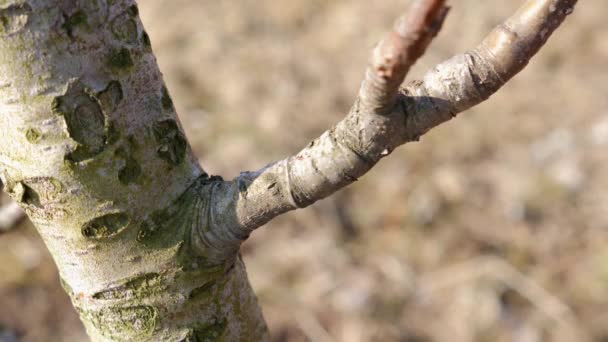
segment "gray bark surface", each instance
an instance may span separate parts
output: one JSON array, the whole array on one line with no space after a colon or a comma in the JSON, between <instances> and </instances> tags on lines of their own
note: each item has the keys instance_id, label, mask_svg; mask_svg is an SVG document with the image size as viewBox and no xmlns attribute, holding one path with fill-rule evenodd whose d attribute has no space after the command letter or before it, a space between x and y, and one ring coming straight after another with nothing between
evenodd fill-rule
<instances>
[{"instance_id":1,"label":"gray bark surface","mask_svg":"<svg viewBox=\"0 0 608 342\"><path fill-rule=\"evenodd\" d=\"M355 181L398 146L418 139L423 133L486 99L523 68L573 8L576 0L530 0L512 17L493 31L477 48L438 65L421 80L399 88L408 71L439 30L447 12L444 1L418 1L407 16L398 21L395 29L375 50L355 105L347 116L297 154L255 172L244 172L232 182L207 175L191 151L160 73L134 0L0 0L0 176L5 188L35 224L57 264L65 288L94 341L150 341L267 340L266 326L238 251L252 231L283 212L307 206Z\"/></svg>"}]
</instances>

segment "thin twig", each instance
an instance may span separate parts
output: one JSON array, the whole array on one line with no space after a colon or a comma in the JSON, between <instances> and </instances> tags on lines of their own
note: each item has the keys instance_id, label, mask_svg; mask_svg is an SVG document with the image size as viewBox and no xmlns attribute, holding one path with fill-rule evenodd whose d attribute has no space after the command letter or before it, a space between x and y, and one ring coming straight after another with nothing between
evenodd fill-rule
<instances>
[{"instance_id":1,"label":"thin twig","mask_svg":"<svg viewBox=\"0 0 608 342\"><path fill-rule=\"evenodd\" d=\"M391 110L395 103L399 87L413 64L423 55L433 38L437 35L441 28L449 10L445 4L446 0L420 0L415 2L407 13L396 21L394 28L375 48L359 94L362 108L380 113Z\"/></svg>"},{"instance_id":2,"label":"thin twig","mask_svg":"<svg viewBox=\"0 0 608 342\"><path fill-rule=\"evenodd\" d=\"M459 113L486 100L526 65L554 31L572 11L577 0L529 0L511 17L491 32L480 45L466 53L457 55L429 70L421 80L412 82L404 88L399 88L410 67L423 53L440 28L449 10L443 0L416 0L409 14L398 21L394 30L375 49L359 92L359 97L346 117L295 155L267 166L256 172L244 172L233 181L217 184L218 191L214 191L213 203L224 203L216 208L208 232L201 232L210 240L209 247L221 245L221 250L231 254L253 230L285 212L304 207L330 195L361 177L379 161L399 146L415 140L434 127L453 118ZM213 244L212 238L219 235L232 237Z\"/></svg>"}]
</instances>

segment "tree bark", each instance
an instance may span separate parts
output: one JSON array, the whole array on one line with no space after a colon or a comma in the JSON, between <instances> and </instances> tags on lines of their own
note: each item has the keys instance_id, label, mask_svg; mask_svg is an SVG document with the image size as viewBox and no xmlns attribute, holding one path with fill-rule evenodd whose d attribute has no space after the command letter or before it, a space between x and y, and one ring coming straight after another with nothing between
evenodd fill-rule
<instances>
[{"instance_id":1,"label":"tree bark","mask_svg":"<svg viewBox=\"0 0 608 342\"><path fill-rule=\"evenodd\" d=\"M201 242L193 233L205 228L209 206L209 184L219 180L207 176L193 155L180 126L134 2L94 0L68 1L29 0L0 2L0 53L0 172L7 191L25 210L36 226L54 258L64 284L93 341L153 340L158 341L203 341L221 336L227 340L264 340L266 327L240 258L235 253L221 261L212 258L214 237Z\"/></svg>"},{"instance_id":2,"label":"tree bark","mask_svg":"<svg viewBox=\"0 0 608 342\"><path fill-rule=\"evenodd\" d=\"M245 172L231 182L207 175L198 163L184 135L133 0L0 0L0 176L7 191L34 222L57 264L65 288L93 341L178 341L237 340L259 341L268 339L267 329L238 252L241 243L258 227L281 213L311 204L356 180L399 145L417 139L431 128L486 99L525 65L573 8L576 0L532 0L473 51L453 58L428 73L424 80L399 89L405 75L439 29L447 11L443 1L418 1L411 12L375 50L357 101L349 116L296 155L255 172Z\"/></svg>"}]
</instances>

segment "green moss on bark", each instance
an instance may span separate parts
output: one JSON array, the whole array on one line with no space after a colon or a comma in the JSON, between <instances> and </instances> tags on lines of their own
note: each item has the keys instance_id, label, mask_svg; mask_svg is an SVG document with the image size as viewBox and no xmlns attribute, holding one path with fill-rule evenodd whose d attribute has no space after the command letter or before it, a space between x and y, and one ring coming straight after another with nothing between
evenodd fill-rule
<instances>
[{"instance_id":1,"label":"green moss on bark","mask_svg":"<svg viewBox=\"0 0 608 342\"><path fill-rule=\"evenodd\" d=\"M137 5L133 5L129 7L127 11L130 16L135 17L139 15L139 10Z\"/></svg>"},{"instance_id":2,"label":"green moss on bark","mask_svg":"<svg viewBox=\"0 0 608 342\"><path fill-rule=\"evenodd\" d=\"M63 116L66 123L69 136L77 143L76 148L66 156L66 160L74 162L79 162L93 157L103 151L106 140L106 120L101 108L96 98L91 95L84 85L77 83L71 83L65 95L54 98L51 105L52 111L57 114Z\"/></svg>"},{"instance_id":3,"label":"green moss on bark","mask_svg":"<svg viewBox=\"0 0 608 342\"><path fill-rule=\"evenodd\" d=\"M31 143L36 143L40 140L41 136L41 134L39 130L35 128L28 128L26 132L26 139Z\"/></svg>"},{"instance_id":4,"label":"green moss on bark","mask_svg":"<svg viewBox=\"0 0 608 342\"><path fill-rule=\"evenodd\" d=\"M170 95L166 86L163 86L161 90L161 102L164 110L172 110L174 109L174 105Z\"/></svg>"},{"instance_id":5,"label":"green moss on bark","mask_svg":"<svg viewBox=\"0 0 608 342\"><path fill-rule=\"evenodd\" d=\"M224 318L222 319L214 318L215 322L209 324L196 326L193 330L194 341L199 342L220 342L225 340L224 337L226 330L228 321Z\"/></svg>"},{"instance_id":6,"label":"green moss on bark","mask_svg":"<svg viewBox=\"0 0 608 342\"><path fill-rule=\"evenodd\" d=\"M165 120L154 123L153 128L153 133L158 144L157 153L159 157L174 166L179 165L184 160L188 144L185 137L179 128L175 120L168 119L170 120Z\"/></svg>"},{"instance_id":7,"label":"green moss on bark","mask_svg":"<svg viewBox=\"0 0 608 342\"><path fill-rule=\"evenodd\" d=\"M146 341L153 334L158 322L158 311L154 307L147 305L138 305L140 306L116 307L108 307L98 311L81 311L81 317L91 323L101 334L101 335L114 341L123 341L127 342L138 341Z\"/></svg>"},{"instance_id":8,"label":"green moss on bark","mask_svg":"<svg viewBox=\"0 0 608 342\"><path fill-rule=\"evenodd\" d=\"M106 58L106 64L111 68L115 70L121 70L128 69L134 66L134 62L132 58L131 53L127 48L122 48L118 49L112 49L108 54Z\"/></svg>"},{"instance_id":9,"label":"green moss on bark","mask_svg":"<svg viewBox=\"0 0 608 342\"><path fill-rule=\"evenodd\" d=\"M137 42L139 33L137 23L128 13L119 16L114 19L111 24L111 29L116 39L128 44L132 44Z\"/></svg>"},{"instance_id":10,"label":"green moss on bark","mask_svg":"<svg viewBox=\"0 0 608 342\"><path fill-rule=\"evenodd\" d=\"M97 96L103 110L108 114L114 111L123 99L124 97L122 87L119 81L115 80L109 82L105 89L98 93Z\"/></svg>"},{"instance_id":11,"label":"green moss on bark","mask_svg":"<svg viewBox=\"0 0 608 342\"><path fill-rule=\"evenodd\" d=\"M73 32L76 27L84 25L87 23L87 17L86 13L81 10L77 10L74 14L64 17L64 22L62 28L67 32L68 36L73 37Z\"/></svg>"},{"instance_id":12,"label":"green moss on bark","mask_svg":"<svg viewBox=\"0 0 608 342\"><path fill-rule=\"evenodd\" d=\"M13 34L23 29L28 23L32 10L31 6L27 3L11 4L7 8L0 9L0 36L4 35Z\"/></svg>"},{"instance_id":13,"label":"green moss on bark","mask_svg":"<svg viewBox=\"0 0 608 342\"><path fill-rule=\"evenodd\" d=\"M90 239L102 239L111 237L116 235L126 228L130 222L128 215L124 213L111 213L96 218L90 221L83 226L81 231L83 236Z\"/></svg>"},{"instance_id":14,"label":"green moss on bark","mask_svg":"<svg viewBox=\"0 0 608 342\"><path fill-rule=\"evenodd\" d=\"M126 185L137 182L142 173L142 169L140 165L135 158L133 150L134 148L133 144L129 144L129 149L124 147L120 147L115 151L115 156L124 160L124 165L118 172L118 179L122 184Z\"/></svg>"},{"instance_id":15,"label":"green moss on bark","mask_svg":"<svg viewBox=\"0 0 608 342\"><path fill-rule=\"evenodd\" d=\"M126 280L122 284L104 291L96 293L92 296L94 299L105 300L128 299L133 298L137 299L146 298L160 293L166 289L166 287L163 283L163 279L161 275L157 273L149 273Z\"/></svg>"},{"instance_id":16,"label":"green moss on bark","mask_svg":"<svg viewBox=\"0 0 608 342\"><path fill-rule=\"evenodd\" d=\"M144 31L142 34L142 38L141 38L143 46L149 51L151 51L152 46L150 38L148 34Z\"/></svg>"}]
</instances>

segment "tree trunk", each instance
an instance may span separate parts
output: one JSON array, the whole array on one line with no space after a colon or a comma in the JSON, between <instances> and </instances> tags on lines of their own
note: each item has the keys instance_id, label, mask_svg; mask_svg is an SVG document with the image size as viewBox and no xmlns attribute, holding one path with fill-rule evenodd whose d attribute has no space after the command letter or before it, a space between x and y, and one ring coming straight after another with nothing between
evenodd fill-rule
<instances>
[{"instance_id":1,"label":"tree trunk","mask_svg":"<svg viewBox=\"0 0 608 342\"><path fill-rule=\"evenodd\" d=\"M149 341L267 340L267 329L238 252L240 245L252 231L281 213L308 205L355 181L399 145L417 139L426 131L487 98L524 66L573 8L576 0L529 0L526 6L488 36L480 46L468 53L454 57L429 72L422 81L399 88L407 72L439 30L447 12L442 0L421 0L375 50L356 104L346 118L296 155L254 172L245 172L231 182L207 175L198 163L184 135L133 0L0 0L0 176L7 192L23 207L37 228L57 264L65 288L93 341Z\"/></svg>"},{"instance_id":2,"label":"tree trunk","mask_svg":"<svg viewBox=\"0 0 608 342\"><path fill-rule=\"evenodd\" d=\"M164 84L134 2L127 0L91 0L69 1L30 0L26 1L0 1L0 171L8 192L28 213L53 256L64 284L93 341L153 340L158 341L204 341L219 336L231 341L247 339L264 340L266 327L240 258L233 257L218 261L210 256L214 237L202 241L192 234L194 226L205 225L210 185L220 180L208 177L198 164L183 134L170 97Z\"/></svg>"}]
</instances>

